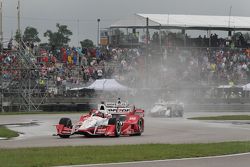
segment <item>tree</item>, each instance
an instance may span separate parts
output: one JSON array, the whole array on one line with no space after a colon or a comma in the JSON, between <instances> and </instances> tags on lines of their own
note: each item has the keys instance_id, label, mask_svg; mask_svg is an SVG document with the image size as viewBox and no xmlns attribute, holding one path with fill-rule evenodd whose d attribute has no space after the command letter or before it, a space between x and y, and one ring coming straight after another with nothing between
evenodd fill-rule
<instances>
[{"instance_id":1,"label":"tree","mask_svg":"<svg viewBox=\"0 0 250 167\"><path fill-rule=\"evenodd\" d=\"M93 41L89 39L84 39L86 40L80 41L80 43L83 49L84 48L93 48L94 46L94 45Z\"/></svg>"},{"instance_id":2,"label":"tree","mask_svg":"<svg viewBox=\"0 0 250 167\"><path fill-rule=\"evenodd\" d=\"M41 41L39 37L38 36L38 32L36 28L32 27L26 27L25 32L24 30L23 41L26 42L33 42L31 43L39 42Z\"/></svg>"},{"instance_id":3,"label":"tree","mask_svg":"<svg viewBox=\"0 0 250 167\"><path fill-rule=\"evenodd\" d=\"M61 25L58 23L57 22L56 26L58 30L57 32L52 32L51 30L47 30L44 34L44 37L48 37L49 42L50 46L56 47L60 47L67 46L67 45L70 40L69 36L73 35L71 34L73 33L69 30L68 29L66 25Z\"/></svg>"}]
</instances>

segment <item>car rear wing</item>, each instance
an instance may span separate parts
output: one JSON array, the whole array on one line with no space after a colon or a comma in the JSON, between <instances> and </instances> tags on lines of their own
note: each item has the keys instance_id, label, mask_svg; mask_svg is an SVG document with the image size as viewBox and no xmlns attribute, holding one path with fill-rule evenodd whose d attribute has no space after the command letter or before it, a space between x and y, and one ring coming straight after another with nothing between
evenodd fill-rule
<instances>
[{"instance_id":1,"label":"car rear wing","mask_svg":"<svg viewBox=\"0 0 250 167\"><path fill-rule=\"evenodd\" d=\"M118 108L109 108L105 109L107 110L109 114L125 114L130 112L132 110L129 108L125 108L122 107Z\"/></svg>"},{"instance_id":2,"label":"car rear wing","mask_svg":"<svg viewBox=\"0 0 250 167\"><path fill-rule=\"evenodd\" d=\"M125 102L116 103L112 102L107 102L105 103L106 107L110 108L115 107L119 107L124 108L128 106L129 105Z\"/></svg>"}]
</instances>

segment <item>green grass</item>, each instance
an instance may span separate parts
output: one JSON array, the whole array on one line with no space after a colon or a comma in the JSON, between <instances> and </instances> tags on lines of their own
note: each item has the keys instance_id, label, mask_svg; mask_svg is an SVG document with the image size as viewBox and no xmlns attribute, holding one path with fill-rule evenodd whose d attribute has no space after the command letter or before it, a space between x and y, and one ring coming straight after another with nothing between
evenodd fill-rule
<instances>
[{"instance_id":1,"label":"green grass","mask_svg":"<svg viewBox=\"0 0 250 167\"><path fill-rule=\"evenodd\" d=\"M0 137L10 139L8 138L17 137L19 134L18 133L9 129L4 126L0 126Z\"/></svg>"},{"instance_id":2,"label":"green grass","mask_svg":"<svg viewBox=\"0 0 250 167\"><path fill-rule=\"evenodd\" d=\"M225 142L221 143L201 144L156 144L134 145L103 146L88 146L66 147L35 148L9 149L0 149L0 162L6 167L43 167L61 165L71 165L105 163L150 160L171 159L210 156L230 154L250 152L250 142Z\"/></svg>"},{"instance_id":3,"label":"green grass","mask_svg":"<svg viewBox=\"0 0 250 167\"><path fill-rule=\"evenodd\" d=\"M189 118L187 119L200 120L250 120L250 115L221 115L223 116L218 116L202 117L195 117Z\"/></svg>"}]
</instances>

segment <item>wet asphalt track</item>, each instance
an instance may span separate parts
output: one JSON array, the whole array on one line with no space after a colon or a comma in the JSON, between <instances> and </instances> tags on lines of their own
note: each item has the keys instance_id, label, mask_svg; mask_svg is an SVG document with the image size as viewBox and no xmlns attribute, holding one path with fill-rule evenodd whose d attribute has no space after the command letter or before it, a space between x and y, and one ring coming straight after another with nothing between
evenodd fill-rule
<instances>
[{"instance_id":1,"label":"wet asphalt track","mask_svg":"<svg viewBox=\"0 0 250 167\"><path fill-rule=\"evenodd\" d=\"M23 134L19 137L9 140L0 140L0 148L10 148L33 147L67 146L88 145L103 145L126 144L162 143L203 143L212 142L233 141L237 140L246 141L250 141L250 121L199 121L189 120L185 118L196 116L243 114L250 114L250 113L236 113L224 112L220 113L210 112L186 112L184 118L157 118L145 117L146 124L145 125L145 131L142 136L138 136L114 138L105 137L99 138L86 138L83 136L73 136L68 139L61 139L57 136L53 136L55 129L54 125L58 123L58 120L62 117L70 117L73 121L77 121L81 114L76 114L38 115L24 115L0 116L0 124L5 124L11 129L15 130ZM95 167L101 166L120 167L152 167L150 166L159 167L167 166L172 167L220 167L224 166L229 167L233 167L237 166L242 167L249 167L250 161L250 154L243 154L234 156L203 158L193 159L171 160L154 161L130 163L89 165L83 165L82 167ZM81 167L80 164L76 167Z\"/></svg>"},{"instance_id":2,"label":"wet asphalt track","mask_svg":"<svg viewBox=\"0 0 250 167\"><path fill-rule=\"evenodd\" d=\"M42 115L22 115L0 116L0 124L7 124L9 128L22 133L20 137L15 138L11 140L0 140L0 148L9 148L32 147L69 146L86 145L104 145L127 144L163 143L206 143L211 142L234 141L238 140L243 141L250 140L250 121L198 121L185 119L188 117L205 115L238 114L243 114L241 113L231 113L227 112L219 113L185 113L185 118L157 118L145 117L145 131L142 136L137 136L114 138L106 137L88 138L79 135L70 137L69 139L61 139L57 136L52 136L56 133L54 125L57 124L61 117L70 117L73 121L77 121L81 114L72 114ZM18 123L20 124L13 125L13 124Z\"/></svg>"}]
</instances>

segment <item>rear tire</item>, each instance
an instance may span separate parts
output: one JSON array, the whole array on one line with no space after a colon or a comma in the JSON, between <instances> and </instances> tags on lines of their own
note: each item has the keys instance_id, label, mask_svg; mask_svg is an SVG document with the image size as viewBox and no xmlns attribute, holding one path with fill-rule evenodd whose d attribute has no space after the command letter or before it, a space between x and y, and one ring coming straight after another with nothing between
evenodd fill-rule
<instances>
[{"instance_id":1,"label":"rear tire","mask_svg":"<svg viewBox=\"0 0 250 167\"><path fill-rule=\"evenodd\" d=\"M170 118L174 117L174 112L172 108L169 108L169 116Z\"/></svg>"},{"instance_id":2,"label":"rear tire","mask_svg":"<svg viewBox=\"0 0 250 167\"><path fill-rule=\"evenodd\" d=\"M64 127L71 128L72 128L72 122L70 118L61 118L59 122L59 124L64 125Z\"/></svg>"},{"instance_id":3,"label":"rear tire","mask_svg":"<svg viewBox=\"0 0 250 167\"><path fill-rule=\"evenodd\" d=\"M70 118L61 118L59 122L60 125L64 125L64 127L71 128L72 128L72 122ZM59 133L59 137L62 138L68 138L71 136L67 134L68 135L60 134Z\"/></svg>"},{"instance_id":4,"label":"rear tire","mask_svg":"<svg viewBox=\"0 0 250 167\"><path fill-rule=\"evenodd\" d=\"M129 136L141 136L141 135L143 132L144 131L143 120L144 119L140 118L137 123L137 124L139 128L138 132L132 134Z\"/></svg>"},{"instance_id":5,"label":"rear tire","mask_svg":"<svg viewBox=\"0 0 250 167\"><path fill-rule=\"evenodd\" d=\"M183 111L181 110L178 111L178 116L181 117L183 117Z\"/></svg>"},{"instance_id":6,"label":"rear tire","mask_svg":"<svg viewBox=\"0 0 250 167\"><path fill-rule=\"evenodd\" d=\"M139 131L137 135L140 136L141 136L142 132L144 131L143 122L142 118L141 117L138 121L138 124L137 122L139 129Z\"/></svg>"},{"instance_id":7,"label":"rear tire","mask_svg":"<svg viewBox=\"0 0 250 167\"><path fill-rule=\"evenodd\" d=\"M71 136L69 135L59 135L60 138L69 138Z\"/></svg>"}]
</instances>

